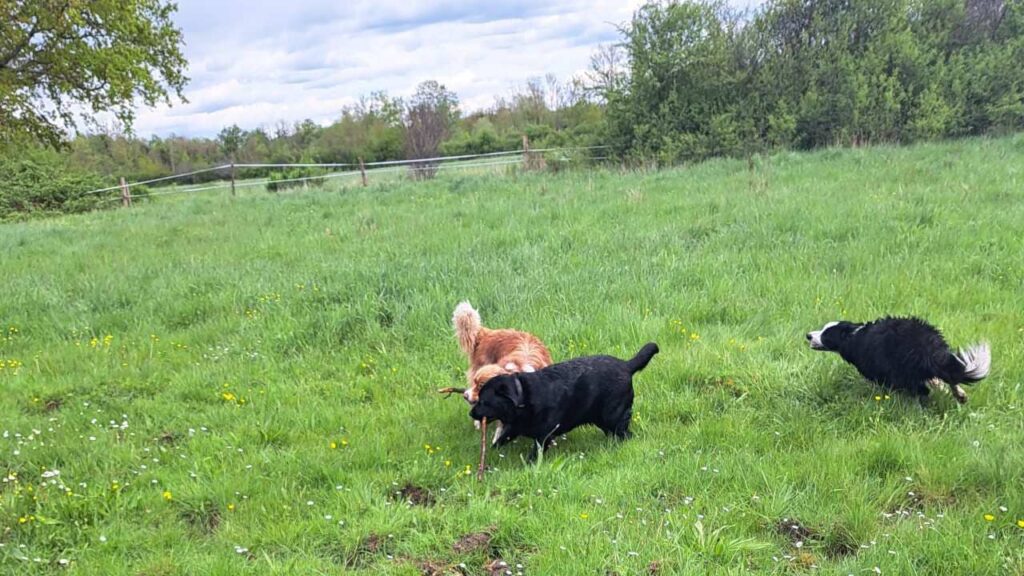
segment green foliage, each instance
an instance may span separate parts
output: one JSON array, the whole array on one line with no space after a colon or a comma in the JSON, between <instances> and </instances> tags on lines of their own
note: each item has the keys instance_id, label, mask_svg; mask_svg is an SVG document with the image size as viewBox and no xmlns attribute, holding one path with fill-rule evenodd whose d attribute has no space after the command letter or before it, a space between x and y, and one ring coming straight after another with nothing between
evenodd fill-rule
<instances>
[{"instance_id":1,"label":"green foliage","mask_svg":"<svg viewBox=\"0 0 1024 576\"><path fill-rule=\"evenodd\" d=\"M85 196L81 193L104 187L101 179L93 174L76 171L67 166L67 159L52 151L29 148L20 152L16 158L12 155L0 156L0 220L17 219L35 215L82 212L104 206L114 206L106 200L120 193L114 192Z\"/></svg>"},{"instance_id":2,"label":"green foliage","mask_svg":"<svg viewBox=\"0 0 1024 576\"><path fill-rule=\"evenodd\" d=\"M918 139L1004 132L1021 129L1024 109L1024 3L1017 1L977 0L978 9L965 10L960 0L868 0L852 2L825 0L777 0L769 2L745 19L728 10L722 2L658 0L643 4L624 31L630 71L624 81L610 83L602 92L608 104L609 140L620 154L671 162L790 146L809 148L821 146L913 141Z\"/></svg>"},{"instance_id":3,"label":"green foliage","mask_svg":"<svg viewBox=\"0 0 1024 576\"><path fill-rule=\"evenodd\" d=\"M324 179L314 177L325 175L324 169L314 168L290 168L285 170L269 172L266 190L269 192L278 192L297 187L314 187L318 188L324 185Z\"/></svg>"},{"instance_id":4,"label":"green foliage","mask_svg":"<svg viewBox=\"0 0 1024 576\"><path fill-rule=\"evenodd\" d=\"M380 181L365 189L341 178L326 182L324 193L170 195L135 208L0 225L0 416L0 480L0 517L0 573L34 575L341 575L489 574L484 565L499 559L527 575L867 575L1019 574L1024 566L1024 390L1024 310L1021 306L1024 194L1019 184L1024 134L1007 138L765 155L754 163L724 159L663 171L518 172L509 177L442 171L430 182ZM525 329L542 338L558 361L585 354L630 355L651 339L662 351L635 379L634 438L613 442L591 427L572 431L535 466L522 463L529 441L488 452L485 482L474 479L480 439L463 400L436 395L439 386L464 386L466 362L451 333L451 311L461 299L470 299L488 327ZM837 356L809 350L802 334L836 318L869 319L888 313L920 314L939 325L955 347L988 339L994 354L991 376L970 388L966 407L939 393L922 403L868 384ZM453 546L483 532L479 547Z\"/></svg>"},{"instance_id":5,"label":"green foliage","mask_svg":"<svg viewBox=\"0 0 1024 576\"><path fill-rule=\"evenodd\" d=\"M183 37L171 18L177 5L163 0L91 0L87 2L37 1L0 2L0 107L0 145L24 136L55 146L65 140L64 130L76 127L75 109L83 109L92 113L110 112L126 126L131 127L136 103L151 105L169 101L172 94L182 98L182 90L187 81L184 73L186 62L181 50Z\"/></svg>"}]
</instances>

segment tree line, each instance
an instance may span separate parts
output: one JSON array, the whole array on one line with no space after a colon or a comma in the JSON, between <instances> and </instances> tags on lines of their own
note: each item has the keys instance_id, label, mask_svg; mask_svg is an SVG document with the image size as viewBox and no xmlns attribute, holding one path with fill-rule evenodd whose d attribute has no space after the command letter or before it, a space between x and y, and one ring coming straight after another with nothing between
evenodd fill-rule
<instances>
[{"instance_id":1,"label":"tree line","mask_svg":"<svg viewBox=\"0 0 1024 576\"><path fill-rule=\"evenodd\" d=\"M649 2L641 7L623 30L621 54L604 55L603 63L621 61L620 67L598 76L606 111L608 143L622 156L671 163L715 156L745 154L775 148L801 148L911 142L921 140L1008 132L1024 128L1024 3L1020 0L771 0L753 13L738 13L723 2Z\"/></svg>"},{"instance_id":2,"label":"tree line","mask_svg":"<svg viewBox=\"0 0 1024 576\"><path fill-rule=\"evenodd\" d=\"M491 152L518 148L525 133L535 147L610 145L610 154L622 161L666 165L724 155L748 155L777 149L851 146L1002 133L1024 129L1024 0L769 0L753 11L739 12L720 0L650 0L620 27L621 42L597 48L587 74L564 81L550 76L534 79L483 111L462 111L458 96L436 81L423 82L409 99L376 92L345 108L326 126L309 120L258 127L226 126L216 137L132 136L130 101L158 101L183 91L181 36L168 16L174 5L161 0L142 0L135 4L55 4L51 10L24 10L7 14L16 24L0 30L0 105L0 183L0 216L72 194L24 184L51 173L50 181L144 180L229 163L350 163ZM45 104L70 100L96 111L114 109L118 123L69 138L59 138L61 120L65 133L77 133L72 118ZM133 38L95 31L113 18L130 19ZM129 40L137 45L131 52L100 50L107 35L111 47ZM77 54L94 50L82 66L85 80L71 74ZM24 70L37 80L35 86L20 76ZM115 84L104 80L103 73L117 75ZM274 176L263 170L241 174ZM205 173L192 181L219 176Z\"/></svg>"}]
</instances>

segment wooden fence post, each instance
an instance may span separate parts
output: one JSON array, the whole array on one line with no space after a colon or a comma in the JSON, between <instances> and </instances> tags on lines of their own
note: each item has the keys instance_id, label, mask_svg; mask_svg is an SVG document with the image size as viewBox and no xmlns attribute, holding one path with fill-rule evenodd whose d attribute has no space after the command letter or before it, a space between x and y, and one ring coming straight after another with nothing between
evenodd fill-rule
<instances>
[{"instance_id":1,"label":"wooden fence post","mask_svg":"<svg viewBox=\"0 0 1024 576\"><path fill-rule=\"evenodd\" d=\"M364 162L362 157L359 157L359 166L361 174L362 184L363 188L368 186L367 176L366 174Z\"/></svg>"},{"instance_id":2,"label":"wooden fence post","mask_svg":"<svg viewBox=\"0 0 1024 576\"><path fill-rule=\"evenodd\" d=\"M522 137L523 155L523 166L524 170L529 170L530 166L529 143L528 136L524 133Z\"/></svg>"},{"instance_id":3,"label":"wooden fence post","mask_svg":"<svg viewBox=\"0 0 1024 576\"><path fill-rule=\"evenodd\" d=\"M122 203L123 207L131 207L132 201L129 187L127 185L124 177L120 177L120 183L122 194Z\"/></svg>"},{"instance_id":4,"label":"wooden fence post","mask_svg":"<svg viewBox=\"0 0 1024 576\"><path fill-rule=\"evenodd\" d=\"M235 164L232 160L230 167L231 188L231 192L232 196L236 196L236 190L235 186L236 182L236 175Z\"/></svg>"}]
</instances>

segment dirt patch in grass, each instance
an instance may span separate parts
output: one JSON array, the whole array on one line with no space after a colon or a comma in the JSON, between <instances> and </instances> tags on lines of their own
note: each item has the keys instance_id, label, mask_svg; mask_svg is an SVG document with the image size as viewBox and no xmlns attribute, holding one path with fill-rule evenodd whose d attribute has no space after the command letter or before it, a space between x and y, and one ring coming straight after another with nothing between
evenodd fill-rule
<instances>
[{"instance_id":1,"label":"dirt patch in grass","mask_svg":"<svg viewBox=\"0 0 1024 576\"><path fill-rule=\"evenodd\" d=\"M198 507L185 510L181 513L182 519L190 526L194 529L208 535L214 534L221 522L221 513L215 505L209 502L206 502Z\"/></svg>"},{"instance_id":2,"label":"dirt patch in grass","mask_svg":"<svg viewBox=\"0 0 1024 576\"><path fill-rule=\"evenodd\" d=\"M795 558L802 558L809 565L817 562L814 557L804 546L813 545L817 551L832 559L840 558L854 554L858 551L858 546L853 538L846 529L841 526L836 526L825 534L814 528L808 526L796 518L784 518L775 524L774 530L788 540L791 545L800 551Z\"/></svg>"},{"instance_id":3,"label":"dirt patch in grass","mask_svg":"<svg viewBox=\"0 0 1024 576\"><path fill-rule=\"evenodd\" d=\"M484 573L489 576L505 576L507 572L511 571L511 569L507 562L498 557L489 561L484 566Z\"/></svg>"},{"instance_id":4,"label":"dirt patch in grass","mask_svg":"<svg viewBox=\"0 0 1024 576\"><path fill-rule=\"evenodd\" d=\"M365 568L369 565L372 557L385 553L386 539L375 533L370 533L362 540L355 550L348 554L343 563L346 568L355 569Z\"/></svg>"},{"instance_id":5,"label":"dirt patch in grass","mask_svg":"<svg viewBox=\"0 0 1024 576\"><path fill-rule=\"evenodd\" d=\"M857 544L852 537L844 530L840 529L836 529L825 539L823 550L824 554L831 559L837 559L856 554L859 548Z\"/></svg>"},{"instance_id":6,"label":"dirt patch in grass","mask_svg":"<svg viewBox=\"0 0 1024 576\"><path fill-rule=\"evenodd\" d=\"M660 561L650 561L646 569L646 574L653 576L661 573L664 563Z\"/></svg>"},{"instance_id":7,"label":"dirt patch in grass","mask_svg":"<svg viewBox=\"0 0 1024 576\"><path fill-rule=\"evenodd\" d=\"M938 492L917 487L911 487L906 493L893 499L883 511L883 517L896 520L908 518L928 508L936 507L943 508L955 505L958 500L953 493Z\"/></svg>"},{"instance_id":8,"label":"dirt patch in grass","mask_svg":"<svg viewBox=\"0 0 1024 576\"><path fill-rule=\"evenodd\" d=\"M161 444L166 445L174 445L179 441L182 436L181 432L169 431L165 431L156 437L156 441Z\"/></svg>"},{"instance_id":9,"label":"dirt patch in grass","mask_svg":"<svg viewBox=\"0 0 1024 576\"><path fill-rule=\"evenodd\" d=\"M400 489L395 492L393 496L397 500L403 501L415 506L432 506L436 503L436 499L427 488L408 483Z\"/></svg>"},{"instance_id":10,"label":"dirt patch in grass","mask_svg":"<svg viewBox=\"0 0 1024 576\"><path fill-rule=\"evenodd\" d=\"M63 403L63 399L58 397L54 397L46 400L43 405L43 408L46 413L50 413L58 410L62 407Z\"/></svg>"},{"instance_id":11,"label":"dirt patch in grass","mask_svg":"<svg viewBox=\"0 0 1024 576\"><path fill-rule=\"evenodd\" d=\"M795 547L801 547L806 543L820 540L820 534L815 530L808 527L797 519L793 518L784 518L775 524L775 531L784 537Z\"/></svg>"},{"instance_id":12,"label":"dirt patch in grass","mask_svg":"<svg viewBox=\"0 0 1024 576\"><path fill-rule=\"evenodd\" d=\"M427 576L443 576L450 573L451 567L450 565L435 561L425 560L413 562L422 575Z\"/></svg>"},{"instance_id":13,"label":"dirt patch in grass","mask_svg":"<svg viewBox=\"0 0 1024 576\"><path fill-rule=\"evenodd\" d=\"M453 551L459 554L466 554L489 548L495 528L493 525L482 531L466 534L460 537L452 546Z\"/></svg>"}]
</instances>

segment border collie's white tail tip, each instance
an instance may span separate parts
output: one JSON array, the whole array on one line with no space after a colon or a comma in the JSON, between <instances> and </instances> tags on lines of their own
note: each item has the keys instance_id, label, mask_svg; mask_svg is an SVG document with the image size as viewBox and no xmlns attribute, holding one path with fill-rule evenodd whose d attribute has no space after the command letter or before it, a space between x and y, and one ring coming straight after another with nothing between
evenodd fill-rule
<instances>
[{"instance_id":1,"label":"border collie's white tail tip","mask_svg":"<svg viewBox=\"0 0 1024 576\"><path fill-rule=\"evenodd\" d=\"M958 350L957 357L964 366L964 376L971 381L977 381L983 379L989 374L991 361L991 354L989 344L985 342L982 342L968 347L964 350Z\"/></svg>"}]
</instances>

